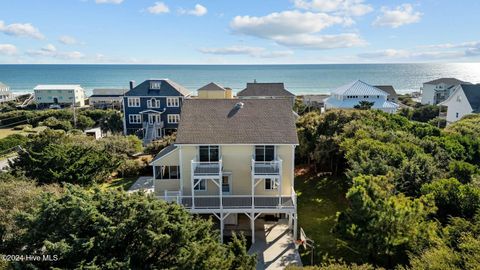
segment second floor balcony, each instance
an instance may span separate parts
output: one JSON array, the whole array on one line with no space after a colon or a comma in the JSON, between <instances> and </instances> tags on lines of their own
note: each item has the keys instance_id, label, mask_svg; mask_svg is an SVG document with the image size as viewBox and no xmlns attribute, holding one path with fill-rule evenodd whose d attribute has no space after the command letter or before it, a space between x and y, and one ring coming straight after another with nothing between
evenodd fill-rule
<instances>
[{"instance_id":1,"label":"second floor balcony","mask_svg":"<svg viewBox=\"0 0 480 270\"><path fill-rule=\"evenodd\" d=\"M277 176L281 174L282 168L282 160L278 158L270 161L256 161L253 157L251 161L251 166L253 171L253 175L256 176Z\"/></svg>"},{"instance_id":2,"label":"second floor balcony","mask_svg":"<svg viewBox=\"0 0 480 270\"><path fill-rule=\"evenodd\" d=\"M191 169L195 178L217 177L221 178L222 172L222 159L220 156L218 161L201 161L196 158L191 160Z\"/></svg>"}]
</instances>

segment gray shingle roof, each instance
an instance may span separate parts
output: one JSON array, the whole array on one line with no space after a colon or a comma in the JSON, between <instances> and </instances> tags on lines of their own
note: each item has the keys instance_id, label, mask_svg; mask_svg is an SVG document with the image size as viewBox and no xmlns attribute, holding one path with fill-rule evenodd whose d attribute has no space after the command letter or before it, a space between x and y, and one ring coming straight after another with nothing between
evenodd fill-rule
<instances>
[{"instance_id":1,"label":"gray shingle roof","mask_svg":"<svg viewBox=\"0 0 480 270\"><path fill-rule=\"evenodd\" d=\"M125 93L125 96L187 96L191 93L184 87L171 80L167 79L151 79L143 82L132 89ZM161 83L160 89L150 89L150 82L157 81Z\"/></svg>"},{"instance_id":2,"label":"gray shingle roof","mask_svg":"<svg viewBox=\"0 0 480 270\"><path fill-rule=\"evenodd\" d=\"M225 91L225 88L213 82L210 83L198 89L197 91L202 91L206 90L213 91Z\"/></svg>"},{"instance_id":3,"label":"gray shingle roof","mask_svg":"<svg viewBox=\"0 0 480 270\"><path fill-rule=\"evenodd\" d=\"M480 113L480 84L472 85L474 84L462 84L461 86L472 108L474 113Z\"/></svg>"},{"instance_id":4,"label":"gray shingle roof","mask_svg":"<svg viewBox=\"0 0 480 270\"><path fill-rule=\"evenodd\" d=\"M383 91L389 94L389 96L394 97L398 96L397 95L397 94L393 86L391 85L379 85L374 87L378 88Z\"/></svg>"},{"instance_id":5,"label":"gray shingle roof","mask_svg":"<svg viewBox=\"0 0 480 270\"><path fill-rule=\"evenodd\" d=\"M375 87L360 80L356 80L356 81L350 83L339 87L333 91L332 90L332 94L347 96L348 95L353 95L364 96L362 95L374 96L378 95L383 96L388 96L388 93L385 92Z\"/></svg>"},{"instance_id":6,"label":"gray shingle roof","mask_svg":"<svg viewBox=\"0 0 480 270\"><path fill-rule=\"evenodd\" d=\"M284 88L284 83L258 83L248 83L246 88L237 93L237 96L249 97L258 96L264 96L287 97L292 97L296 96Z\"/></svg>"},{"instance_id":7,"label":"gray shingle roof","mask_svg":"<svg viewBox=\"0 0 480 270\"><path fill-rule=\"evenodd\" d=\"M165 156L173 151L177 149L177 146L173 145L169 145L161 150L160 151L150 163L152 163L157 160Z\"/></svg>"},{"instance_id":8,"label":"gray shingle roof","mask_svg":"<svg viewBox=\"0 0 480 270\"><path fill-rule=\"evenodd\" d=\"M286 99L246 99L242 100L234 99L187 99L183 103L179 126L176 139L176 144L298 144L298 140L296 131L295 120L290 101ZM240 102L244 104L242 108L237 108L236 104Z\"/></svg>"},{"instance_id":9,"label":"gray shingle roof","mask_svg":"<svg viewBox=\"0 0 480 270\"><path fill-rule=\"evenodd\" d=\"M455 78L440 78L431 81L423 83L426 84L430 84L434 85L438 84L443 83L447 85L457 85L467 83L465 82Z\"/></svg>"}]
</instances>

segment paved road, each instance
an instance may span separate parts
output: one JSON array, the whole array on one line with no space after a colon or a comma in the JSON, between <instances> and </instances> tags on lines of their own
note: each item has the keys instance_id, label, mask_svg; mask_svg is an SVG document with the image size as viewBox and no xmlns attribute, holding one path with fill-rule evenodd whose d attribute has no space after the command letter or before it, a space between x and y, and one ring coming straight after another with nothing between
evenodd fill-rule
<instances>
[{"instance_id":1,"label":"paved road","mask_svg":"<svg viewBox=\"0 0 480 270\"><path fill-rule=\"evenodd\" d=\"M257 253L257 257L258 261L256 269L259 270L264 270L283 269L292 264L302 266L301 260L297 249L296 251L291 231L288 227L288 220L281 220L276 223L266 223L260 219L256 221L255 242L251 247L249 251L250 254Z\"/></svg>"}]
</instances>

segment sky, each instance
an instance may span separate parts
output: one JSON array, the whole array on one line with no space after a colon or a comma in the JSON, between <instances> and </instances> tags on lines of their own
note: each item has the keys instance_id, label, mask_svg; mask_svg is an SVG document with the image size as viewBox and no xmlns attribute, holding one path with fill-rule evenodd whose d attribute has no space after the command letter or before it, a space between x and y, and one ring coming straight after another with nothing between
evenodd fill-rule
<instances>
[{"instance_id":1,"label":"sky","mask_svg":"<svg viewBox=\"0 0 480 270\"><path fill-rule=\"evenodd\" d=\"M17 63L90 63L135 64L311 64L334 63L398 63L429 62L480 62L480 0L419 0L415 1L341 0L109 0L0 0L0 64Z\"/></svg>"}]
</instances>

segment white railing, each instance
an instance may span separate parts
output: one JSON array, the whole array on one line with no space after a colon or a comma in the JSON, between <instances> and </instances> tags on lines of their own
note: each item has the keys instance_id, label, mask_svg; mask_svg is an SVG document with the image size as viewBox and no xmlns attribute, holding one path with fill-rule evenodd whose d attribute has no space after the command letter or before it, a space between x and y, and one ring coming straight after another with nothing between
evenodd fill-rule
<instances>
[{"instance_id":1,"label":"white railing","mask_svg":"<svg viewBox=\"0 0 480 270\"><path fill-rule=\"evenodd\" d=\"M219 161L207 162L202 161L198 161L194 158L191 162L191 168L194 176L220 176L222 168L222 158L220 157Z\"/></svg>"},{"instance_id":2,"label":"white railing","mask_svg":"<svg viewBox=\"0 0 480 270\"><path fill-rule=\"evenodd\" d=\"M253 205L252 203L252 195L224 195L221 197L217 195L194 195L194 207L192 207L192 196L181 196L178 194L173 194L169 192L162 196L157 196L158 199L162 199L169 202L176 202L189 209L251 209L252 207L256 209L295 209L296 197L295 192L291 195L274 196L268 195L257 195L253 196ZM223 202L220 204L220 199Z\"/></svg>"},{"instance_id":3,"label":"white railing","mask_svg":"<svg viewBox=\"0 0 480 270\"><path fill-rule=\"evenodd\" d=\"M253 174L256 175L279 175L281 171L282 164L282 160L281 159L277 159L272 161L257 161L256 162L254 158L252 158L252 164Z\"/></svg>"}]
</instances>

